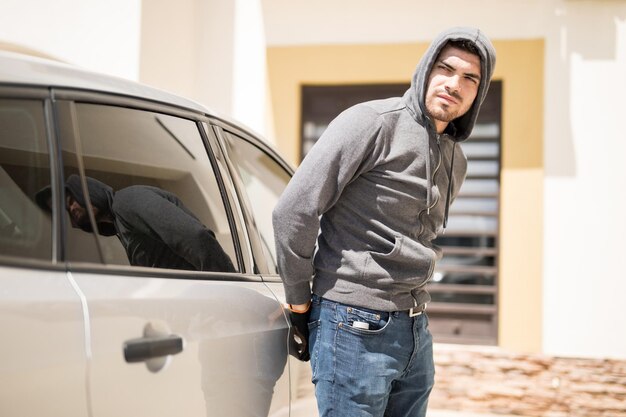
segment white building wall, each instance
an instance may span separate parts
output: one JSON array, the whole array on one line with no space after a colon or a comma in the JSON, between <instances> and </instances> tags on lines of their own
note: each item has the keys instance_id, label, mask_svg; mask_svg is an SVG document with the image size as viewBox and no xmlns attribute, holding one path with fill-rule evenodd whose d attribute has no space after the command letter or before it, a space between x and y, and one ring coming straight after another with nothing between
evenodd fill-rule
<instances>
[{"instance_id":1,"label":"white building wall","mask_svg":"<svg viewBox=\"0 0 626 417\"><path fill-rule=\"evenodd\" d=\"M90 0L0 0L0 43L10 43L32 49L87 69L135 80L138 78L140 37L140 18L141 0L110 0L106 1Z\"/></svg>"},{"instance_id":2,"label":"white building wall","mask_svg":"<svg viewBox=\"0 0 626 417\"><path fill-rule=\"evenodd\" d=\"M626 2L614 0L585 1L581 0L490 0L429 2L410 0L358 0L302 2L287 0L264 0L267 45L412 42L428 40L445 27L459 25L479 26L493 39L544 38L546 45L545 68L544 164L545 178L543 341L544 351L550 354L565 355L626 357L626 315L624 311L626 276L623 264L626 233L626 201L622 186L626 173L626 135L622 126L626 88Z\"/></svg>"},{"instance_id":3,"label":"white building wall","mask_svg":"<svg viewBox=\"0 0 626 417\"><path fill-rule=\"evenodd\" d=\"M626 3L613 1L614 6L601 10L590 3L569 8L559 19L559 48L549 48L548 74L546 88L546 123L545 242L545 316L544 343L546 351L575 356L581 355L626 357L626 319L624 299L626 292L626 273L624 269L626 228L626 199L624 195L626 140L623 123L625 109L622 98L626 96Z\"/></svg>"}]
</instances>

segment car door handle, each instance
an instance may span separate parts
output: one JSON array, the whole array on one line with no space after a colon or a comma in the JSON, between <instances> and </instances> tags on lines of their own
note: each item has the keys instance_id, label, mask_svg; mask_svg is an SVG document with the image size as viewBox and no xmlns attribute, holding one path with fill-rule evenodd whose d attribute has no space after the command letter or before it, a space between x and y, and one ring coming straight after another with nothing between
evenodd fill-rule
<instances>
[{"instance_id":1,"label":"car door handle","mask_svg":"<svg viewBox=\"0 0 626 417\"><path fill-rule=\"evenodd\" d=\"M126 362L132 363L146 361L150 359L177 354L183 351L184 342L182 337L175 335L169 335L165 336L146 337L128 340L124 344L124 355Z\"/></svg>"}]
</instances>

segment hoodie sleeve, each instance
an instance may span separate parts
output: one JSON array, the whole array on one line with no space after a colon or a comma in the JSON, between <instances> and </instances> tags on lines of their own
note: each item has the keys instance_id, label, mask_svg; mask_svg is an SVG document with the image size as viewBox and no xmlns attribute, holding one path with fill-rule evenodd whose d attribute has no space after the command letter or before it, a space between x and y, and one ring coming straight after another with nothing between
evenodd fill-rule
<instances>
[{"instance_id":1,"label":"hoodie sleeve","mask_svg":"<svg viewBox=\"0 0 626 417\"><path fill-rule=\"evenodd\" d=\"M346 186L356 177L374 166L382 150L384 144L377 140L383 127L382 119L376 111L366 105L357 105L343 112L330 124L322 136L307 155L286 188L273 212L273 221L279 272L283 280L287 302L293 304L304 304L310 300L311 294L309 282L314 272L313 259L320 223L320 217L336 203Z\"/></svg>"}]
</instances>

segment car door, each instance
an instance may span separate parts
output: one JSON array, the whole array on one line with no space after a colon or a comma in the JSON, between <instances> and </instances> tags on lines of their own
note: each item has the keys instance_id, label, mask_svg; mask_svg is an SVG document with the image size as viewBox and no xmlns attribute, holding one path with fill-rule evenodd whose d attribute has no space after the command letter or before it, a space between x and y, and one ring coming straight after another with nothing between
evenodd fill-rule
<instances>
[{"instance_id":1,"label":"car door","mask_svg":"<svg viewBox=\"0 0 626 417\"><path fill-rule=\"evenodd\" d=\"M73 281L66 275L64 265L58 262L58 229L51 215L37 205L37 193L51 182L51 160L49 142L53 137L50 125L51 106L46 89L0 88L0 335L0 416L26 417L39 415L56 416L84 416L88 414L87 395L85 380L87 366L84 333L83 309ZM52 199L58 199L57 187L49 194Z\"/></svg>"},{"instance_id":2,"label":"car door","mask_svg":"<svg viewBox=\"0 0 626 417\"><path fill-rule=\"evenodd\" d=\"M293 169L273 150L266 144L244 131L226 123L215 122L215 129L223 144L237 189L243 200L245 215L255 220L249 220L258 223L256 239L257 243L252 245L254 251L261 253L266 262L263 276L264 280L276 295L281 303L285 303L284 289L278 272L272 223L272 212L293 174ZM290 355L289 360L290 375L294 391L294 399L303 391L296 385L306 373L307 363L300 362Z\"/></svg>"},{"instance_id":3,"label":"car door","mask_svg":"<svg viewBox=\"0 0 626 417\"><path fill-rule=\"evenodd\" d=\"M67 265L89 308L89 396L94 416L257 416L280 415L288 405L288 377L285 371L287 323L281 306L256 272L243 220L228 178L220 169L219 157L210 148L210 139L200 123L201 115L175 108L93 94L57 91L57 111L63 159L64 198L81 193L86 206L84 219L71 210L64 214Z\"/></svg>"}]
</instances>

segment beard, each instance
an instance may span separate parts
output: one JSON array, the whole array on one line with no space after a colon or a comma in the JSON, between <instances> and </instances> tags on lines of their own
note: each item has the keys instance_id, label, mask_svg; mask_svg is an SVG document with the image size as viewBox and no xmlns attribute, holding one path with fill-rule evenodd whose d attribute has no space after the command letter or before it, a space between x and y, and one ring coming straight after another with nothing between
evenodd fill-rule
<instances>
[{"instance_id":1,"label":"beard","mask_svg":"<svg viewBox=\"0 0 626 417\"><path fill-rule=\"evenodd\" d=\"M71 224L74 228L78 228L84 231L91 231L91 223L89 217L86 212L81 213L69 213Z\"/></svg>"},{"instance_id":2,"label":"beard","mask_svg":"<svg viewBox=\"0 0 626 417\"><path fill-rule=\"evenodd\" d=\"M458 117L459 117L459 111L449 111L442 106L438 106L431 104L427 103L426 108L429 115L435 120L445 122L450 122Z\"/></svg>"},{"instance_id":3,"label":"beard","mask_svg":"<svg viewBox=\"0 0 626 417\"><path fill-rule=\"evenodd\" d=\"M454 109L437 99L438 91L434 91L432 95L428 96L425 104L428 114L435 120L443 122L450 122L463 114L461 114L463 100L457 93L450 93L450 95L460 103L454 107ZM448 94L445 90L440 93Z\"/></svg>"}]
</instances>

